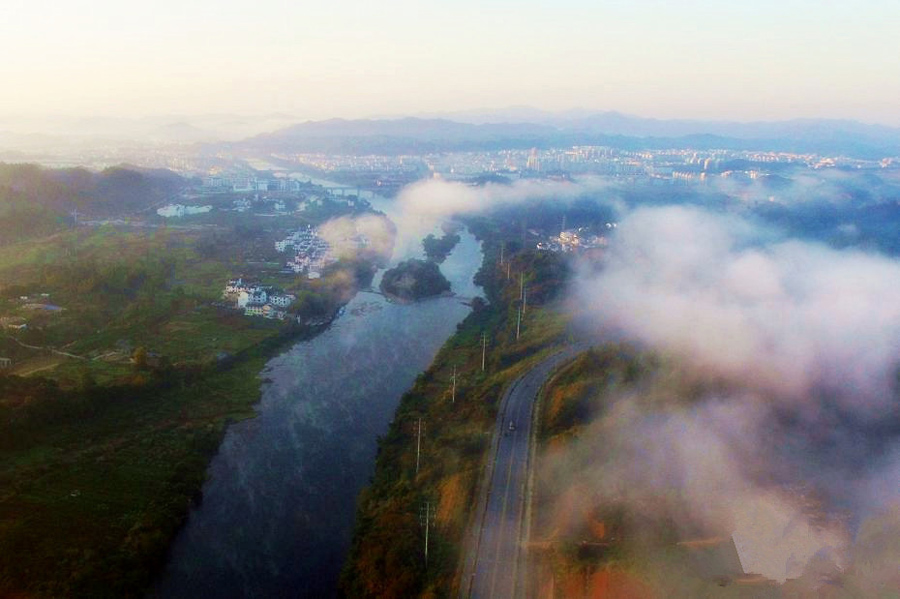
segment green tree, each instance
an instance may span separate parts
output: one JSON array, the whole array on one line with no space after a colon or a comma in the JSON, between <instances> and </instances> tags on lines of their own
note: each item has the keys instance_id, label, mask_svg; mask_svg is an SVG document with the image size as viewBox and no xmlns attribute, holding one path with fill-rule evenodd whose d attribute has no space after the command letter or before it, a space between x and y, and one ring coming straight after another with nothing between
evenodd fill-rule
<instances>
[{"instance_id":1,"label":"green tree","mask_svg":"<svg viewBox=\"0 0 900 599\"><path fill-rule=\"evenodd\" d=\"M148 354L146 348L142 346L138 346L134 351L132 357L132 361L136 369L143 370L147 368L148 364Z\"/></svg>"}]
</instances>

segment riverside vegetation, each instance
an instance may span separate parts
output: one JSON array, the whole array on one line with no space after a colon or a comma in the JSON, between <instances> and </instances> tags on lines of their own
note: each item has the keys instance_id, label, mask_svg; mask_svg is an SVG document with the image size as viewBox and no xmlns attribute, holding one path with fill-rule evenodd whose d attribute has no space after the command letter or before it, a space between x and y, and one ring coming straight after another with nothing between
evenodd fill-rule
<instances>
[{"instance_id":1,"label":"riverside vegetation","mask_svg":"<svg viewBox=\"0 0 900 599\"><path fill-rule=\"evenodd\" d=\"M385 272L380 285L382 292L392 298L402 301L415 301L451 291L450 283L440 271L438 264L443 262L460 240L460 236L454 232L449 232L439 239L432 234L427 235L422 242L426 260L410 259Z\"/></svg>"},{"instance_id":2,"label":"riverside vegetation","mask_svg":"<svg viewBox=\"0 0 900 599\"><path fill-rule=\"evenodd\" d=\"M484 242L485 261L475 280L484 288L489 302L475 298L472 313L459 325L457 333L445 344L428 370L419 376L413 388L403 396L389 431L381 438L372 483L360 495L355 536L341 580L341 594L346 597L410 598L455 596L459 584L457 568L478 485L487 455L498 405L504 387L537 360L551 352L566 340L566 322L555 301L568 276L567 264L561 255L522 250L514 240L516 233L505 229L496 219L470 219L469 229ZM418 513L427 500L435 510L435 524L430 533L428 563L423 559L424 533ZM528 288L528 305L520 338L516 340L516 323L519 306L520 274ZM416 472L416 438L418 418L424 422L420 464ZM508 278L506 264L499 264L501 243L505 245L505 261L510 261ZM451 380L455 367L457 376L456 399L452 399ZM485 368L482 372L482 335L486 336Z\"/></svg>"}]
</instances>

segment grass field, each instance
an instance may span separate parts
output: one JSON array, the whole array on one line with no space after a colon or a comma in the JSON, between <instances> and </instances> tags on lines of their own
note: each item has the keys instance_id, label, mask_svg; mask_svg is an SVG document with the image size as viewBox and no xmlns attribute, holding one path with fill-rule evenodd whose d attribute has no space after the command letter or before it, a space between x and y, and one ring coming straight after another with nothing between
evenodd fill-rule
<instances>
[{"instance_id":1,"label":"grass field","mask_svg":"<svg viewBox=\"0 0 900 599\"><path fill-rule=\"evenodd\" d=\"M67 596L104 597L138 596L164 558L168 542L185 515L202 482L206 463L217 447L227 422L252 416L252 401L257 397L259 382L255 376L264 364L263 356L246 360L230 370L181 388L160 389L121 388L101 409L83 411L73 418L60 418L20 427L2 441L0 512L0 590L49 597Z\"/></svg>"}]
</instances>

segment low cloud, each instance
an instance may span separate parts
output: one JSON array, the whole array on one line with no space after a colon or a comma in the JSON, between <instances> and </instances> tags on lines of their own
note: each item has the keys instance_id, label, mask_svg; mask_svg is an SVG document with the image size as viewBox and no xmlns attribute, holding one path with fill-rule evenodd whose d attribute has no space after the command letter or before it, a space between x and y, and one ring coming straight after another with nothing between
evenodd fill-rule
<instances>
[{"instance_id":1,"label":"low cloud","mask_svg":"<svg viewBox=\"0 0 900 599\"><path fill-rule=\"evenodd\" d=\"M453 217L479 214L536 200L548 200L564 203L569 203L582 197L603 195L603 202L621 208L613 194L605 193L612 189L608 180L590 177L571 181L551 181L540 179L521 179L508 184L489 183L482 186L472 186L457 182L433 179L413 184L404 188L396 199L397 215L393 216L401 233L399 245L404 256L411 250L417 251L419 241L444 221Z\"/></svg>"},{"instance_id":2,"label":"low cloud","mask_svg":"<svg viewBox=\"0 0 900 599\"><path fill-rule=\"evenodd\" d=\"M583 271L573 287L572 301L592 331L603 339L626 339L663 356L664 362L677 365L683 377L709 382L705 393L688 394L662 380L652 390L665 400L650 402L645 396L606 397L603 413L555 465L561 483L587 480L596 496L644 506L715 529L731 531L745 568L781 581L808 572L814 562L825 559L839 568L849 565L847 583L863 589L860 574L871 563L884 584L897 570L890 543L872 534L872 522L886 522L897 530L895 512L900 502L900 412L897 389L900 348L900 263L882 256L782 238L752 222L686 207L638 209L620 221L600 271Z\"/></svg>"},{"instance_id":3,"label":"low cloud","mask_svg":"<svg viewBox=\"0 0 900 599\"><path fill-rule=\"evenodd\" d=\"M582 303L591 306L592 324L608 332L623 335L688 360L693 368L736 379L749 386L778 395L794 405L816 394L825 394L849 410L871 417L897 404L894 393L900 349L900 263L880 256L854 251L838 251L819 244L779 240L743 221L683 207L637 210L620 224L601 275L581 279L577 292Z\"/></svg>"},{"instance_id":4,"label":"low cloud","mask_svg":"<svg viewBox=\"0 0 900 599\"><path fill-rule=\"evenodd\" d=\"M810 170L797 168L781 174L757 176L751 179L745 172L718 174L711 174L704 183L705 189L710 192L725 194L731 198L751 203L764 202L782 203L796 207L804 204L841 206L851 202L868 201L873 202L892 201L896 191L889 187L883 188L869 181L863 182L858 173L840 171L833 169Z\"/></svg>"},{"instance_id":5,"label":"low cloud","mask_svg":"<svg viewBox=\"0 0 900 599\"><path fill-rule=\"evenodd\" d=\"M344 216L331 219L322 224L318 230L318 234L333 247L340 258L353 258L359 253L380 264L385 265L392 255L395 241L396 232L395 228L390 221L382 216L368 214L360 216Z\"/></svg>"},{"instance_id":6,"label":"low cloud","mask_svg":"<svg viewBox=\"0 0 900 599\"><path fill-rule=\"evenodd\" d=\"M686 540L731 534L744 572L762 574L780 582L800 576L813 556L827 553L843 568L851 541L839 521L828 521L819 510L804 504L780 485L765 484L759 468L770 456L759 444L762 427L767 418L764 408L752 397L710 397L688 408L674 400L667 408L651 407L639 397L607 398L612 407L546 466L562 489L577 480L588 503L622 504L638 515L643 525L630 533L637 538L659 535L662 528L674 529L679 538Z\"/></svg>"}]
</instances>

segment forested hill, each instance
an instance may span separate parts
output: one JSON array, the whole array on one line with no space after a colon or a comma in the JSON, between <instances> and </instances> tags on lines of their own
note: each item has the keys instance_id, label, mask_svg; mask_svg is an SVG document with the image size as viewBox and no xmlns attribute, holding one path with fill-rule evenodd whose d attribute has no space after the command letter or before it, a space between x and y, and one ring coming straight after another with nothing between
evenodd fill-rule
<instances>
[{"instance_id":1,"label":"forested hill","mask_svg":"<svg viewBox=\"0 0 900 599\"><path fill-rule=\"evenodd\" d=\"M96 173L81 168L67 169L47 169L31 164L0 164L0 245L20 241L31 236L52 233L71 221L74 210L87 217L122 216L144 210L173 197L188 183L181 176L166 170L143 170L128 166L111 167Z\"/></svg>"},{"instance_id":2,"label":"forested hill","mask_svg":"<svg viewBox=\"0 0 900 599\"><path fill-rule=\"evenodd\" d=\"M187 181L175 173L165 170L144 170L125 165L108 168L97 173L82 168L60 169L47 169L31 164L0 164L0 188L6 195L54 210L67 211L78 210L93 215L120 215L143 209L170 198L184 187Z\"/></svg>"}]
</instances>

